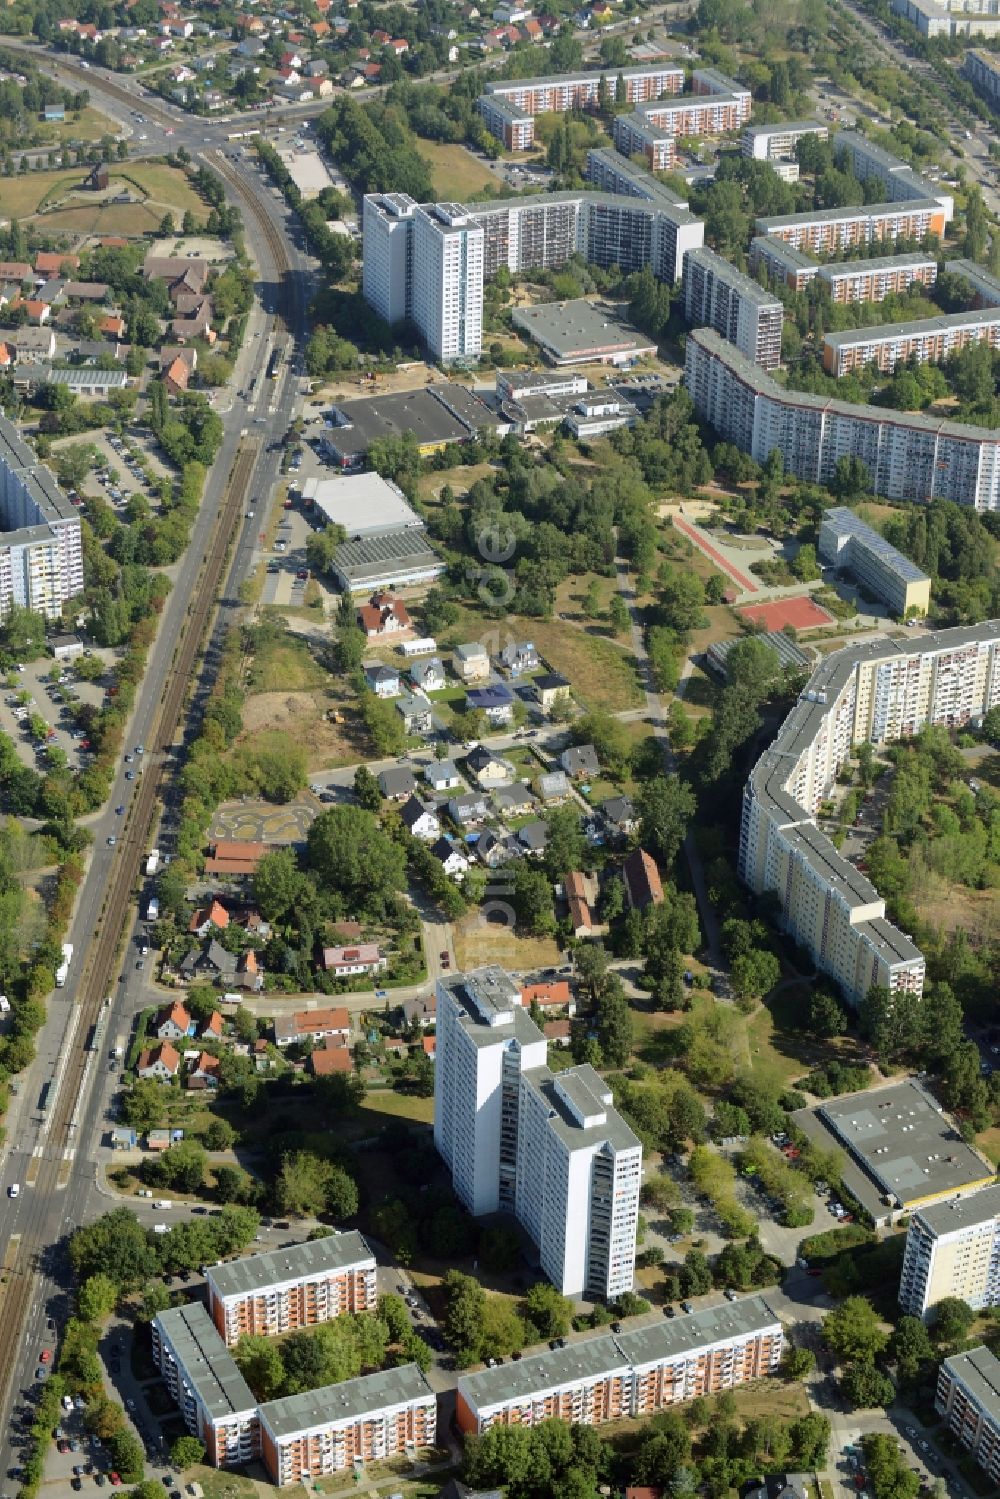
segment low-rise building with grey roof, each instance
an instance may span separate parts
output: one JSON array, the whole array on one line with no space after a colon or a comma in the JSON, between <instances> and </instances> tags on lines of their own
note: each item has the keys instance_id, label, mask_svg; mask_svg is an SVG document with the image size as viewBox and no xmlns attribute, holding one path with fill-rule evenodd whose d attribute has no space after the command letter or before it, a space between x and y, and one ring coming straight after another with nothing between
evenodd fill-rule
<instances>
[{"instance_id":1,"label":"low-rise building with grey roof","mask_svg":"<svg viewBox=\"0 0 1000 1499\"><path fill-rule=\"evenodd\" d=\"M263 1404L259 1409L262 1457L274 1482L282 1487L433 1447L436 1437L436 1396L418 1366L411 1363Z\"/></svg>"},{"instance_id":2,"label":"low-rise building with grey roof","mask_svg":"<svg viewBox=\"0 0 1000 1499\"><path fill-rule=\"evenodd\" d=\"M556 1417L583 1424L649 1417L664 1408L775 1372L784 1346L780 1321L763 1297L753 1296L666 1322L659 1322L628 1333L599 1334L506 1366L462 1376L458 1384L456 1411L459 1426L465 1433L479 1433L496 1424L532 1425Z\"/></svg>"},{"instance_id":3,"label":"low-rise building with grey roof","mask_svg":"<svg viewBox=\"0 0 1000 1499\"><path fill-rule=\"evenodd\" d=\"M260 1455L257 1403L203 1304L197 1301L159 1312L151 1326L153 1356L170 1393L181 1410L188 1430L205 1444L207 1460L215 1467L237 1466L249 1462Z\"/></svg>"},{"instance_id":4,"label":"low-rise building with grey roof","mask_svg":"<svg viewBox=\"0 0 1000 1499\"><path fill-rule=\"evenodd\" d=\"M656 353L656 346L626 319L624 308L580 298L564 302L545 303L515 310L513 316L514 326L539 346L545 358L552 364L560 367L582 363L629 364L641 357Z\"/></svg>"},{"instance_id":5,"label":"low-rise building with grey roof","mask_svg":"<svg viewBox=\"0 0 1000 1499\"><path fill-rule=\"evenodd\" d=\"M943 1361L939 1371L934 1407L944 1418L949 1429L970 1452L995 1486L1000 1485L1000 1360L983 1345L952 1356Z\"/></svg>"},{"instance_id":6,"label":"low-rise building with grey roof","mask_svg":"<svg viewBox=\"0 0 1000 1499\"><path fill-rule=\"evenodd\" d=\"M374 590L385 588L390 590L432 582L444 572L444 564L427 541L421 530L412 529L368 534L342 543L337 547L331 562L331 570L338 587L344 592L369 594Z\"/></svg>"},{"instance_id":7,"label":"low-rise building with grey roof","mask_svg":"<svg viewBox=\"0 0 1000 1499\"><path fill-rule=\"evenodd\" d=\"M931 580L914 563L847 507L833 507L823 512L817 548L821 560L849 572L863 588L903 617L910 613L923 616L929 611Z\"/></svg>"},{"instance_id":8,"label":"low-rise building with grey roof","mask_svg":"<svg viewBox=\"0 0 1000 1499\"><path fill-rule=\"evenodd\" d=\"M207 1279L209 1313L228 1346L234 1346L243 1335L274 1335L327 1321L341 1314L368 1311L376 1305L376 1257L360 1233L354 1232L336 1234L262 1254L255 1254L208 1268Z\"/></svg>"}]
</instances>

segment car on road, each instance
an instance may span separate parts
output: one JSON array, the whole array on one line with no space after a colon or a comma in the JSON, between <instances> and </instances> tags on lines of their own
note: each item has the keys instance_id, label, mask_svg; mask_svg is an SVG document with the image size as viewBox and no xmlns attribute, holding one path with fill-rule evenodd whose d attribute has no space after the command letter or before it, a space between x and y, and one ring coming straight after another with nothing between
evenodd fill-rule
<instances>
[{"instance_id":1,"label":"car on road","mask_svg":"<svg viewBox=\"0 0 1000 1499\"><path fill-rule=\"evenodd\" d=\"M115 807L115 814L119 816L124 815L125 809L124 804L120 804Z\"/></svg>"},{"instance_id":2,"label":"car on road","mask_svg":"<svg viewBox=\"0 0 1000 1499\"><path fill-rule=\"evenodd\" d=\"M439 960L442 967L447 968L450 966L450 955L447 949L439 951Z\"/></svg>"},{"instance_id":3,"label":"car on road","mask_svg":"<svg viewBox=\"0 0 1000 1499\"><path fill-rule=\"evenodd\" d=\"M135 781L136 777L136 772L131 770L125 772L125 779L130 782Z\"/></svg>"},{"instance_id":4,"label":"car on road","mask_svg":"<svg viewBox=\"0 0 1000 1499\"><path fill-rule=\"evenodd\" d=\"M107 1481L104 1473L99 1472L94 1475L95 1479L95 1484L100 1487L104 1487Z\"/></svg>"},{"instance_id":5,"label":"car on road","mask_svg":"<svg viewBox=\"0 0 1000 1499\"><path fill-rule=\"evenodd\" d=\"M11 1200L18 1199L20 1192L20 1183L14 1182L8 1187L8 1196Z\"/></svg>"},{"instance_id":6,"label":"car on road","mask_svg":"<svg viewBox=\"0 0 1000 1499\"><path fill-rule=\"evenodd\" d=\"M49 1371L47 1367L41 1364L35 1371L35 1378L38 1380L44 1380L48 1375Z\"/></svg>"},{"instance_id":7,"label":"car on road","mask_svg":"<svg viewBox=\"0 0 1000 1499\"><path fill-rule=\"evenodd\" d=\"M43 1349L39 1355L39 1362L43 1363L47 1363L51 1361L52 1354L50 1349Z\"/></svg>"}]
</instances>

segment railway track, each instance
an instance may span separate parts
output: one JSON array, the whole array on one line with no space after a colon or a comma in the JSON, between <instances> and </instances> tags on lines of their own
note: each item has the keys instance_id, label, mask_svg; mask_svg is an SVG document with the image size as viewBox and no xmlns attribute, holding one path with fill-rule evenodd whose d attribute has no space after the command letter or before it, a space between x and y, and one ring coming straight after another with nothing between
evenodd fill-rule
<instances>
[{"instance_id":1,"label":"railway track","mask_svg":"<svg viewBox=\"0 0 1000 1499\"><path fill-rule=\"evenodd\" d=\"M67 1185L75 1172L91 1169L78 1159L75 1136L77 1115L84 1098L89 1060L98 1065L99 1050L88 1051L86 1042L112 1000L127 918L141 878L141 861L171 767L167 754L181 723L185 704L199 674L199 664L220 595L229 551L262 448L261 437L245 437L236 454L166 678L129 817L118 844L96 928L82 955L73 1041L64 1060L55 1103L40 1154L33 1156L28 1200L37 1204L19 1238L11 1240L0 1273L0 1410L7 1411L17 1352L30 1308L34 1280L51 1245L45 1229L45 1202ZM238 201L252 215L270 254L278 297L272 311L292 329L291 307L283 320L279 308L289 300L291 265L283 238L241 177L223 160L211 164L225 178ZM101 83L132 109L136 101L124 89ZM170 117L143 100L143 108L163 120Z\"/></svg>"}]
</instances>

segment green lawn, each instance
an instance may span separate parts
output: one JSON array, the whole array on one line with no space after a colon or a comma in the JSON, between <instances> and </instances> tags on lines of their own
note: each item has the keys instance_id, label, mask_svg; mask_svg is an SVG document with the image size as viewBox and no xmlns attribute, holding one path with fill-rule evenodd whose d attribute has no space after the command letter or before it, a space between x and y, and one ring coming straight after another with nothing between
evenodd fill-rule
<instances>
[{"instance_id":1,"label":"green lawn","mask_svg":"<svg viewBox=\"0 0 1000 1499\"><path fill-rule=\"evenodd\" d=\"M382 1118L390 1117L407 1119L413 1122L429 1125L433 1123L434 1107L434 1098L423 1098L410 1094L403 1094L387 1088L369 1089L361 1106L362 1113L373 1114Z\"/></svg>"}]
</instances>

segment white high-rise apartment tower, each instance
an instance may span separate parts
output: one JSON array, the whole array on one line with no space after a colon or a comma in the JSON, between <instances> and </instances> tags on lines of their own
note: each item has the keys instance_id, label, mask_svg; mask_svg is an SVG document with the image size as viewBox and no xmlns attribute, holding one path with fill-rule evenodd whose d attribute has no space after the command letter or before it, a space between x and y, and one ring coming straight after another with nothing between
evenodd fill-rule
<instances>
[{"instance_id":1,"label":"white high-rise apartment tower","mask_svg":"<svg viewBox=\"0 0 1000 1499\"><path fill-rule=\"evenodd\" d=\"M474 1216L505 1210L513 1212L537 1244L543 1270L564 1295L615 1298L633 1286L642 1152L641 1144L613 1107L609 1089L592 1067L582 1066L552 1074L546 1065L547 1042L522 1006L519 988L504 970L493 965L438 979L435 1081L435 1143L451 1172L456 1194Z\"/></svg>"},{"instance_id":2,"label":"white high-rise apartment tower","mask_svg":"<svg viewBox=\"0 0 1000 1499\"><path fill-rule=\"evenodd\" d=\"M1000 1303L1000 1186L991 1186L944 1203L931 1205L913 1214L908 1229L899 1292L899 1301L906 1313L925 1318L936 1303L955 1296L977 1311Z\"/></svg>"},{"instance_id":3,"label":"white high-rise apartment tower","mask_svg":"<svg viewBox=\"0 0 1000 1499\"><path fill-rule=\"evenodd\" d=\"M412 315L433 357L443 363L480 356L482 345L484 256L484 231L467 208L457 203L444 202L417 208L413 216L412 269Z\"/></svg>"},{"instance_id":4,"label":"white high-rise apartment tower","mask_svg":"<svg viewBox=\"0 0 1000 1499\"><path fill-rule=\"evenodd\" d=\"M411 284L412 222L417 203L405 193L366 195L363 201L363 292L365 299L384 320L392 324L411 317Z\"/></svg>"}]
</instances>

